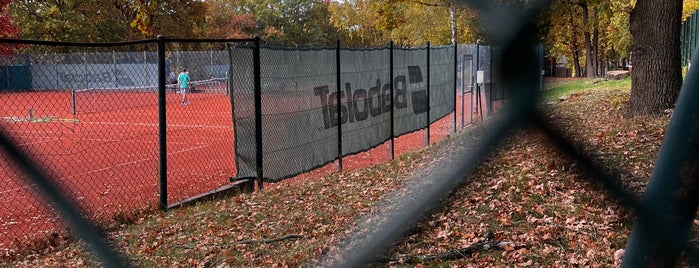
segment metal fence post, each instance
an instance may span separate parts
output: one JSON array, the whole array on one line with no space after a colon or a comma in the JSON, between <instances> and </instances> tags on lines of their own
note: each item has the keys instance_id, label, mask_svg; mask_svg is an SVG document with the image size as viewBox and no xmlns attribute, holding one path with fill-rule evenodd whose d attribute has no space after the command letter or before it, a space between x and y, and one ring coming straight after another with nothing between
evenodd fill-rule
<instances>
[{"instance_id":1,"label":"metal fence post","mask_svg":"<svg viewBox=\"0 0 699 268\"><path fill-rule=\"evenodd\" d=\"M693 55L695 51L695 47L697 43L697 16L692 16L689 21L690 23L690 47L689 45L690 52L688 56L688 59L690 59L689 64L691 64L692 63Z\"/></svg>"},{"instance_id":2,"label":"metal fence post","mask_svg":"<svg viewBox=\"0 0 699 268\"><path fill-rule=\"evenodd\" d=\"M494 43L489 46L489 60L490 58L488 76L489 76L487 93L486 94L486 104L485 102L486 107L485 116L489 116L492 114L494 98L493 99L493 94L496 90L495 84L493 80L494 65L493 52L495 47Z\"/></svg>"},{"instance_id":3,"label":"metal fence post","mask_svg":"<svg viewBox=\"0 0 699 268\"><path fill-rule=\"evenodd\" d=\"M685 66L687 65L688 59L688 30L689 25L688 21L686 21L682 24L681 35L681 41L682 47L681 51L682 55L682 65Z\"/></svg>"},{"instance_id":4,"label":"metal fence post","mask_svg":"<svg viewBox=\"0 0 699 268\"><path fill-rule=\"evenodd\" d=\"M466 69L465 63L465 59L464 61L462 57L461 62L461 112L461 129L465 128L464 127L464 118L465 114L464 107L465 106L464 102L465 86L466 88L465 81L465 67ZM455 95L458 96L458 88L457 91ZM460 60L459 59L457 55L456 61ZM455 109L456 111L456 106Z\"/></svg>"},{"instance_id":5,"label":"metal fence post","mask_svg":"<svg viewBox=\"0 0 699 268\"><path fill-rule=\"evenodd\" d=\"M336 106L337 124L338 146L338 170L342 171L343 150L342 147L342 133L341 110L341 64L341 54L340 41L339 38L336 42L336 102Z\"/></svg>"},{"instance_id":6,"label":"metal fence post","mask_svg":"<svg viewBox=\"0 0 699 268\"><path fill-rule=\"evenodd\" d=\"M256 163L258 187L261 191L263 188L263 153L262 134L261 89L261 70L260 47L260 39L258 35L254 39L254 51L253 55L254 75L254 93L255 115L256 150Z\"/></svg>"},{"instance_id":7,"label":"metal fence post","mask_svg":"<svg viewBox=\"0 0 699 268\"><path fill-rule=\"evenodd\" d=\"M77 111L76 110L76 98L75 89L70 89L70 93L71 99L70 97L71 111L72 115L75 116Z\"/></svg>"},{"instance_id":8,"label":"metal fence post","mask_svg":"<svg viewBox=\"0 0 699 268\"><path fill-rule=\"evenodd\" d=\"M475 107L477 110L477 115L482 116L481 101L480 83L478 83L478 79L476 79L476 89L475 93L476 96ZM479 41L477 41L476 46L476 66L475 70L476 78L480 67L480 48ZM471 109L473 110L473 106Z\"/></svg>"},{"instance_id":9,"label":"metal fence post","mask_svg":"<svg viewBox=\"0 0 699 268\"><path fill-rule=\"evenodd\" d=\"M453 68L454 88L454 106L453 108L454 112L453 125L453 129L452 133L455 133L457 129L457 115L456 111L457 101L456 97L458 93L458 88L457 84L458 78L457 74L458 70L457 60L458 58L458 45L455 41L454 44L454 64ZM463 109L462 112L463 114Z\"/></svg>"},{"instance_id":10,"label":"metal fence post","mask_svg":"<svg viewBox=\"0 0 699 268\"><path fill-rule=\"evenodd\" d=\"M157 38L158 60L158 113L159 145L159 180L160 200L159 205L160 209L164 211L167 210L168 205L167 184L167 153L166 130L166 88L165 81L166 77L165 70L165 39L161 34Z\"/></svg>"},{"instance_id":11,"label":"metal fence post","mask_svg":"<svg viewBox=\"0 0 699 268\"><path fill-rule=\"evenodd\" d=\"M427 80L426 87L426 99L427 105L426 120L427 118L426 127L426 146L429 146L430 142L430 125L431 127L430 116L431 105L430 98L430 85L431 81L430 76L431 71L430 60L430 44L431 43L427 42L426 59L427 63L426 74L426 82Z\"/></svg>"},{"instance_id":12,"label":"metal fence post","mask_svg":"<svg viewBox=\"0 0 699 268\"><path fill-rule=\"evenodd\" d=\"M389 46L389 66L390 66L389 70L390 82L389 80L390 86L390 105L391 109L390 116L390 133L391 147L390 151L391 159L392 161L395 157L395 143L394 136L395 138L394 125L394 118L395 120L394 113L395 108L394 105L394 97L395 99L394 92L394 70L393 72L394 66L393 57L394 43L392 39Z\"/></svg>"}]
</instances>

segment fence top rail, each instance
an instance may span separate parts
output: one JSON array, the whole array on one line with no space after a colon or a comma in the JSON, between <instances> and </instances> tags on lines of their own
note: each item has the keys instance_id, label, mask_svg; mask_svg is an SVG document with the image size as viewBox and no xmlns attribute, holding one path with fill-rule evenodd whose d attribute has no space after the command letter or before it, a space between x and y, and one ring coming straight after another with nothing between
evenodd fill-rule
<instances>
[{"instance_id":1,"label":"fence top rail","mask_svg":"<svg viewBox=\"0 0 699 268\"><path fill-rule=\"evenodd\" d=\"M198 39L176 38L165 38L163 39L167 42L171 42L192 43L232 43L249 42L253 42L257 39L256 38L252 38L232 39Z\"/></svg>"},{"instance_id":2,"label":"fence top rail","mask_svg":"<svg viewBox=\"0 0 699 268\"><path fill-rule=\"evenodd\" d=\"M288 51L313 51L332 50L336 50L338 46L320 46L316 47L306 46L286 46L274 45L264 44L260 47L271 50ZM251 49L254 46L250 46Z\"/></svg>"},{"instance_id":3,"label":"fence top rail","mask_svg":"<svg viewBox=\"0 0 699 268\"><path fill-rule=\"evenodd\" d=\"M158 39L149 39L129 41L117 42L101 42L97 43L83 42L74 42L54 41L34 40L24 39L20 39L0 38L0 43L19 44L41 45L54 46L67 46L90 47L105 47L116 46L133 45L144 44L157 43Z\"/></svg>"},{"instance_id":4,"label":"fence top rail","mask_svg":"<svg viewBox=\"0 0 699 268\"><path fill-rule=\"evenodd\" d=\"M25 44L36 45L59 46L93 47L106 47L130 45L147 44L158 43L158 38L128 41L114 42L75 42L53 41L22 39L4 38L0 38L0 44L4 43L7 44ZM196 43L212 43L235 42L254 42L255 38L239 39L192 39L170 38L162 38L166 42Z\"/></svg>"}]
</instances>

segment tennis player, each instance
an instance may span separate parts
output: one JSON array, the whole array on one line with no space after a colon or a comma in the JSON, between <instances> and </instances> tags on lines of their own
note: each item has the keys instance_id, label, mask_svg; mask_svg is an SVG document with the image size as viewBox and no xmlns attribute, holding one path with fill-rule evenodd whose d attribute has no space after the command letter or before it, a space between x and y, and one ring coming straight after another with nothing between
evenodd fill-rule
<instances>
[{"instance_id":1,"label":"tennis player","mask_svg":"<svg viewBox=\"0 0 699 268\"><path fill-rule=\"evenodd\" d=\"M189 74L186 69L187 68L182 68L182 72L180 73L178 77L178 81L180 89L180 91L183 95L183 97L181 103L183 106L187 106L189 103L189 101L187 97L187 93L189 86L190 78Z\"/></svg>"}]
</instances>

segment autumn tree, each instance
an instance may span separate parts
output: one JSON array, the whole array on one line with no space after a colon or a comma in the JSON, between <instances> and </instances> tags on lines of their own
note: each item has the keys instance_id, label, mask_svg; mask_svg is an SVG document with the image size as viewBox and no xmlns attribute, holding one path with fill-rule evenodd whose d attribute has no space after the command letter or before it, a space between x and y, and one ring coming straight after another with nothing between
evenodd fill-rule
<instances>
[{"instance_id":1,"label":"autumn tree","mask_svg":"<svg viewBox=\"0 0 699 268\"><path fill-rule=\"evenodd\" d=\"M602 54L606 60L616 65L613 68L625 66L631 51L631 35L629 29L629 17L632 6L630 2L626 1L615 0L608 1L606 5L603 5L600 11L601 15L599 25L600 23L601 41L602 46L600 49Z\"/></svg>"},{"instance_id":2,"label":"autumn tree","mask_svg":"<svg viewBox=\"0 0 699 268\"><path fill-rule=\"evenodd\" d=\"M581 20L576 6L566 4L556 3L545 12L541 25L545 30L545 36L544 40L547 48L552 55L562 55L572 60L572 65L573 71L576 76L580 76L583 72L581 64L581 59L583 58L584 44L581 37L583 32L581 25Z\"/></svg>"},{"instance_id":3,"label":"autumn tree","mask_svg":"<svg viewBox=\"0 0 699 268\"><path fill-rule=\"evenodd\" d=\"M203 37L205 2L193 0L165 1L92 0L28 0L17 1L10 5L9 11L16 25L20 30L19 36L28 39L61 41L102 42L132 40L152 37L158 34L180 37Z\"/></svg>"},{"instance_id":4,"label":"autumn tree","mask_svg":"<svg viewBox=\"0 0 699 268\"><path fill-rule=\"evenodd\" d=\"M684 21L692 14L697 10L699 10L699 1L695 0L684 0L683 2L683 6L682 21Z\"/></svg>"},{"instance_id":5,"label":"autumn tree","mask_svg":"<svg viewBox=\"0 0 699 268\"><path fill-rule=\"evenodd\" d=\"M428 1L404 0L394 4L403 6L402 13L404 18L403 22L393 29L392 36L394 40L403 40L400 43L411 45L423 45L428 42L438 45L453 44L459 42L475 42L480 34L476 26L477 24L476 13L457 3L451 0L436 0Z\"/></svg>"},{"instance_id":6,"label":"autumn tree","mask_svg":"<svg viewBox=\"0 0 699 268\"><path fill-rule=\"evenodd\" d=\"M630 53L631 37L628 25L628 20L632 5L631 1L625 0L609 0L605 1L593 0L578 3L583 9L583 24L585 28L586 63L587 77L595 77L604 76L604 72L607 68L606 63L611 62L616 62L618 68L618 62L622 62Z\"/></svg>"},{"instance_id":7,"label":"autumn tree","mask_svg":"<svg viewBox=\"0 0 699 268\"><path fill-rule=\"evenodd\" d=\"M64 0L27 0L25 1L16 1L10 5L9 10L15 24L20 29L19 37L27 39L62 41L88 41L99 42L128 40L136 36L137 32L131 29L129 25L133 13L126 0L100 0L96 1Z\"/></svg>"},{"instance_id":8,"label":"autumn tree","mask_svg":"<svg viewBox=\"0 0 699 268\"><path fill-rule=\"evenodd\" d=\"M0 0L0 38L11 38L15 37L18 33L18 29L14 26L12 22L8 10L8 5L15 0ZM5 46L0 46L0 55L6 55L10 53L12 48L8 45L3 45Z\"/></svg>"},{"instance_id":9,"label":"autumn tree","mask_svg":"<svg viewBox=\"0 0 699 268\"><path fill-rule=\"evenodd\" d=\"M573 60L573 71L576 76L596 76L597 50L597 42L593 42L598 39L596 34L594 38L590 32L598 33L597 29L589 26L597 24L591 23L590 9L591 1L583 0L576 1L560 0L554 2L545 17L546 25L550 28L547 32L548 35L546 39L549 47L555 48L551 51L562 53ZM584 67L580 64L582 60L586 61Z\"/></svg>"},{"instance_id":10,"label":"autumn tree","mask_svg":"<svg viewBox=\"0 0 699 268\"><path fill-rule=\"evenodd\" d=\"M207 29L208 36L242 37L259 36L268 43L287 45L328 45L338 38L335 29L329 20L330 14L329 8L332 3L322 0L294 0L286 1L264 0L212 0L207 2L209 9L206 15L207 19Z\"/></svg>"},{"instance_id":11,"label":"autumn tree","mask_svg":"<svg viewBox=\"0 0 699 268\"><path fill-rule=\"evenodd\" d=\"M392 40L401 45L421 46L428 42L435 44L449 44L455 41L463 43L476 41L478 34L476 30L476 13L463 6L457 5L456 1L446 0L399 0L365 1L357 0L331 4L331 20L341 35L349 39L346 43L352 44L357 43L361 45L382 45Z\"/></svg>"},{"instance_id":12,"label":"autumn tree","mask_svg":"<svg viewBox=\"0 0 699 268\"><path fill-rule=\"evenodd\" d=\"M599 27L598 20L599 16L598 9L598 5L597 1L589 0L580 0L574 3L581 9L583 34L585 50L585 56L586 66L583 73L588 77L598 77L598 59L599 37Z\"/></svg>"},{"instance_id":13,"label":"autumn tree","mask_svg":"<svg viewBox=\"0 0 699 268\"><path fill-rule=\"evenodd\" d=\"M188 38L205 38L205 33L207 4L205 1L191 0L164 1L153 0L128 1L134 13L129 25L133 28L138 29L142 36L147 37L153 37L157 35L163 35L167 37Z\"/></svg>"},{"instance_id":14,"label":"autumn tree","mask_svg":"<svg viewBox=\"0 0 699 268\"><path fill-rule=\"evenodd\" d=\"M10 15L8 11L9 4L15 0L0 0L0 37L6 38L13 37L18 33L18 29L14 26L11 20Z\"/></svg>"},{"instance_id":15,"label":"autumn tree","mask_svg":"<svg viewBox=\"0 0 699 268\"><path fill-rule=\"evenodd\" d=\"M331 23L338 33L338 37L343 44L351 46L373 45L384 44L390 39L389 33L382 30L377 25L379 15L378 11L379 7L377 1L355 0L354 1L332 2L329 7Z\"/></svg>"},{"instance_id":16,"label":"autumn tree","mask_svg":"<svg viewBox=\"0 0 699 268\"><path fill-rule=\"evenodd\" d=\"M293 0L291 1L283 1L280 7L283 22L281 25L285 35L284 43L294 45L325 45L332 44L337 39L337 35L333 26L328 20L330 14L328 9L329 5L329 1L315 0Z\"/></svg>"},{"instance_id":17,"label":"autumn tree","mask_svg":"<svg viewBox=\"0 0 699 268\"><path fill-rule=\"evenodd\" d=\"M251 13L243 13L238 5L229 1L214 0L208 2L206 18L206 34L207 38L249 38L253 36L257 33L257 26L255 20L255 15Z\"/></svg>"},{"instance_id":18,"label":"autumn tree","mask_svg":"<svg viewBox=\"0 0 699 268\"><path fill-rule=\"evenodd\" d=\"M605 70L609 67L615 68L629 55L631 40L628 28L628 18L631 8L631 3L627 0L556 0L540 19L540 25L544 30L544 41L550 53L555 56L563 55L572 60L572 66L576 76L582 76L595 77L603 75ZM616 66L608 66L607 62L614 62Z\"/></svg>"},{"instance_id":19,"label":"autumn tree","mask_svg":"<svg viewBox=\"0 0 699 268\"><path fill-rule=\"evenodd\" d=\"M632 52L633 68L631 93L628 112L632 116L661 114L664 110L672 108L677 99L682 84L680 46L680 30L682 11L682 1L658 1L638 0L631 13L630 20L630 30L633 37L632 44Z\"/></svg>"}]
</instances>

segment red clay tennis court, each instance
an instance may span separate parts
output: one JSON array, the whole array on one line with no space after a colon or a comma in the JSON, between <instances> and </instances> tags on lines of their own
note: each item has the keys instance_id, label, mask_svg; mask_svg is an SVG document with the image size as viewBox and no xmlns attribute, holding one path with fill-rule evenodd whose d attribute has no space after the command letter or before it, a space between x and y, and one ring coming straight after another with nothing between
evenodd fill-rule
<instances>
[{"instance_id":1,"label":"red clay tennis court","mask_svg":"<svg viewBox=\"0 0 699 268\"><path fill-rule=\"evenodd\" d=\"M85 93L72 104L71 92L66 91L1 93L0 122L20 147L33 156L38 163L57 180L67 194L79 203L89 217L99 221L108 221L117 216L155 208L159 197L158 188L159 172L157 96L155 92L129 92L90 94ZM181 106L181 94L167 93L167 106L168 204L226 185L235 172L232 119L229 97L219 90L203 88L198 93L188 94L190 105ZM6 181L0 188L0 197L5 201L0 214L1 248L14 248L12 245L59 231L60 227L55 215L49 212L33 186L25 183L7 158L3 156L0 160L0 172L8 175ZM98 105L87 109L87 105ZM226 88L221 84L219 89Z\"/></svg>"}]
</instances>

